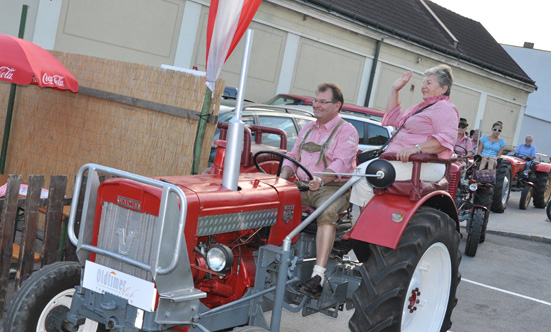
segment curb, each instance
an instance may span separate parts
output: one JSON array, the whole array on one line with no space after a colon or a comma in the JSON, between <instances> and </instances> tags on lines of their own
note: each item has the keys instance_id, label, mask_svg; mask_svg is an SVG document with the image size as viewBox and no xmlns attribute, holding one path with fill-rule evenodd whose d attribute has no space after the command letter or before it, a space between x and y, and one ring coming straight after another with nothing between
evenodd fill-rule
<instances>
[{"instance_id":1,"label":"curb","mask_svg":"<svg viewBox=\"0 0 551 332\"><path fill-rule=\"evenodd\" d=\"M492 234L496 235L516 238L521 239L548 244L550 244L551 246L551 238L542 236L530 235L511 232L507 232L503 231L487 229L486 231L488 234ZM465 230L466 227L462 224L460 229Z\"/></svg>"},{"instance_id":2,"label":"curb","mask_svg":"<svg viewBox=\"0 0 551 332\"><path fill-rule=\"evenodd\" d=\"M487 233L503 236L513 237L516 238L528 240L536 242L539 242L547 244L551 244L551 238L533 235L521 234L512 232L508 232L491 230L487 229Z\"/></svg>"}]
</instances>

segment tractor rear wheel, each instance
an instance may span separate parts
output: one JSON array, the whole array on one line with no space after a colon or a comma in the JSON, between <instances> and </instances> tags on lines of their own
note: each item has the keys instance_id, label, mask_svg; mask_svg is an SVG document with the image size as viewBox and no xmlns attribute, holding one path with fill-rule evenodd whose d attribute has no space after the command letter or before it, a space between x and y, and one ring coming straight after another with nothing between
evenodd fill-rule
<instances>
[{"instance_id":1,"label":"tractor rear wheel","mask_svg":"<svg viewBox=\"0 0 551 332\"><path fill-rule=\"evenodd\" d=\"M65 261L51 264L46 266L32 274L22 285L15 294L6 312L3 325L5 331L17 332L62 331L61 325L70 307L75 286L80 284L81 267L78 263ZM78 332L89 332L106 331L104 326L87 319L84 324L80 326Z\"/></svg>"},{"instance_id":2,"label":"tractor rear wheel","mask_svg":"<svg viewBox=\"0 0 551 332\"><path fill-rule=\"evenodd\" d=\"M485 212L482 208L476 208L472 214L472 219L469 226L467 226L467 231L468 231L465 248L465 254L470 257L474 257L476 254L478 246L483 229L484 220Z\"/></svg>"},{"instance_id":3,"label":"tractor rear wheel","mask_svg":"<svg viewBox=\"0 0 551 332\"><path fill-rule=\"evenodd\" d=\"M528 207L532 198L533 188L532 186L528 185L526 185L522 190L519 203L519 209L524 210L526 210Z\"/></svg>"},{"instance_id":4,"label":"tractor rear wheel","mask_svg":"<svg viewBox=\"0 0 551 332\"><path fill-rule=\"evenodd\" d=\"M507 206L510 194L511 182L511 166L509 162L503 161L498 165L498 168L496 170L496 179L492 204L491 209L494 212L499 213L503 213Z\"/></svg>"},{"instance_id":5,"label":"tractor rear wheel","mask_svg":"<svg viewBox=\"0 0 551 332\"><path fill-rule=\"evenodd\" d=\"M549 173L537 172L533 197L533 203L536 208L544 208L551 194L551 188L549 184L551 180Z\"/></svg>"},{"instance_id":6,"label":"tractor rear wheel","mask_svg":"<svg viewBox=\"0 0 551 332\"><path fill-rule=\"evenodd\" d=\"M369 258L359 269L363 281L352 297L356 309L348 324L352 332L380 331L446 331L451 325L451 315L456 302L456 292L460 277L458 267L461 260L459 249L460 235L456 228L456 223L446 214L433 208L421 207L414 215L405 229L397 248L393 249L372 244L369 245Z\"/></svg>"}]
</instances>

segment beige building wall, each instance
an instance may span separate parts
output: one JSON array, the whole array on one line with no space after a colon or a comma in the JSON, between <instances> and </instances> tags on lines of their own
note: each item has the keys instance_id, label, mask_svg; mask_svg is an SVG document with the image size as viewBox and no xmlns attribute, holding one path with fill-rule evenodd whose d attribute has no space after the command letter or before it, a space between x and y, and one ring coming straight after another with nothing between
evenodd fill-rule
<instances>
[{"instance_id":1,"label":"beige building wall","mask_svg":"<svg viewBox=\"0 0 551 332\"><path fill-rule=\"evenodd\" d=\"M369 106L378 109L385 109L389 89L393 81L405 71L414 71L414 77L406 89L401 92L401 101L405 107L422 101L420 91L423 71L443 62L453 67L455 81L451 98L458 108L461 116L468 119L471 129L482 123L483 131L497 119L505 122L503 137L512 142L517 139L528 95L533 88L525 84L433 52L428 49L388 36L350 21L304 5L296 1L264 0L253 20L254 37L245 95L247 99L263 102L278 93L312 95L320 81L334 81L342 87L346 102L361 104L369 98ZM40 12L55 13L55 5L59 8L57 29L53 32L56 50L89 55L156 66L166 64L205 70L206 32L209 1L197 0L128 0L110 1L54 0L49 2L52 8L30 11L28 27L35 20L44 26ZM243 39L223 67L221 77L229 86L238 86L244 43ZM382 40L378 63L373 63L377 40ZM376 69L373 82L369 82L372 66ZM371 96L366 96L369 84L373 85ZM10 4L13 17L18 5ZM0 22L0 32L6 29L5 23ZM52 13L48 18L55 21Z\"/></svg>"}]
</instances>

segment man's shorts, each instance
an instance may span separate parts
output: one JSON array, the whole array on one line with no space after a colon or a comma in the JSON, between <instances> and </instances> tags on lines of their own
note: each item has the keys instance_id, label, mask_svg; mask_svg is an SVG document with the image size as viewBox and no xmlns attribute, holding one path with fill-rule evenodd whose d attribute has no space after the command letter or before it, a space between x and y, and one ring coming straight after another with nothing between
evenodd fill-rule
<instances>
[{"instance_id":1,"label":"man's shorts","mask_svg":"<svg viewBox=\"0 0 551 332\"><path fill-rule=\"evenodd\" d=\"M347 193L338 198L325 209L317 218L318 225L331 225L335 227L337 226L340 213L346 210L349 206L350 190ZM310 190L301 192L302 202L303 205L311 206L317 208L323 204L327 199L340 189L344 182L331 182L316 191L310 191Z\"/></svg>"}]
</instances>

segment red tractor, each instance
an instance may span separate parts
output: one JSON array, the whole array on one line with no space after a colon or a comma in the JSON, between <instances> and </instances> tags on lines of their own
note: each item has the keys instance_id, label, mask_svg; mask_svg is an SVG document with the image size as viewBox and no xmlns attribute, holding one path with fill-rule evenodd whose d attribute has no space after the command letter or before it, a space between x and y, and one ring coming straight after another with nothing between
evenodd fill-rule
<instances>
[{"instance_id":1,"label":"red tractor","mask_svg":"<svg viewBox=\"0 0 551 332\"><path fill-rule=\"evenodd\" d=\"M245 149L241 159L241 169L251 171L237 176L237 190L227 189L223 184L228 172L220 174L221 164L215 164L216 173L191 176L164 176L153 179L95 164L83 165L77 176L69 224L69 239L76 245L79 262L61 262L46 266L31 275L16 293L4 317L4 330L15 332L48 331L253 331L279 331L283 308L306 315L321 313L337 318L340 309L356 310L347 325L351 331L448 331L460 276L458 268L461 260L459 222L453 196L447 192L448 179L433 184L419 181L420 165L427 162L451 163L431 155L419 154L412 158L415 164L412 181L394 182L394 169L385 159L393 159L394 155L384 155L368 167L365 174L356 173L328 202L344 193L357 181L370 181L378 192L354 223L350 210L343 211L334 249L327 267L327 281L320 299L304 297L294 288L310 277L315 258L316 217L325 206L315 210L302 206L299 188L294 184L275 175L259 172L253 164L270 172L279 173L280 153L251 142L251 135L246 135ZM77 238L74 230L79 199L83 206ZM449 174L450 186L455 194L458 176ZM352 248L358 260L351 260L347 254ZM270 130L256 125L252 130ZM220 141L219 154L226 153ZM100 183L100 175L111 177ZM250 158L253 150L264 149ZM271 311L270 325L265 317ZM85 186L83 198L78 195Z\"/></svg>"},{"instance_id":2,"label":"red tractor","mask_svg":"<svg viewBox=\"0 0 551 332\"><path fill-rule=\"evenodd\" d=\"M537 208L545 208L551 194L550 178L551 168L551 164L532 161L530 168L526 171L526 159L512 155L507 155L499 159L496 169L496 180L491 209L493 212L502 213L506 209L511 191L521 191L521 196L519 204L519 209L526 209L529 205L531 199L533 198L533 205Z\"/></svg>"}]
</instances>

